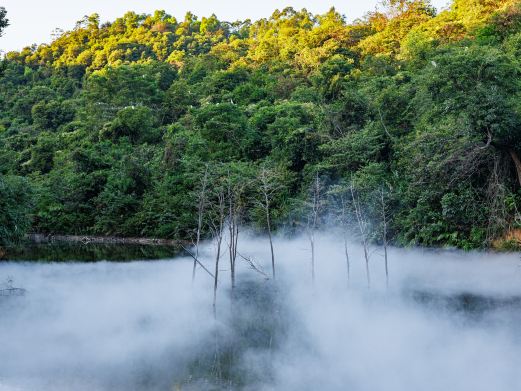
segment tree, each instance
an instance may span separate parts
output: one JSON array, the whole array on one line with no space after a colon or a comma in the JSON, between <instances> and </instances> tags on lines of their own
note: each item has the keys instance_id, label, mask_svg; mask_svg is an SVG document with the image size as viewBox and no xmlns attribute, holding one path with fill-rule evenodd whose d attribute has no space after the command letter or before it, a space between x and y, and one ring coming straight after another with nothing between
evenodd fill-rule
<instances>
[{"instance_id":1,"label":"tree","mask_svg":"<svg viewBox=\"0 0 521 391\"><path fill-rule=\"evenodd\" d=\"M320 224L325 202L324 195L324 185L317 172L314 177L309 189L309 198L306 202L306 231L310 242L311 254L311 269L312 283L315 284L315 247L316 231Z\"/></svg>"},{"instance_id":2,"label":"tree","mask_svg":"<svg viewBox=\"0 0 521 391\"><path fill-rule=\"evenodd\" d=\"M360 200L360 196L356 190L353 181L351 181L350 186L351 201L353 206L354 211L356 220L358 225L359 235L363 249L365 262L366 274L368 288L372 287L371 286L371 281L369 265L370 256L369 251L369 224L365 213Z\"/></svg>"},{"instance_id":3,"label":"tree","mask_svg":"<svg viewBox=\"0 0 521 391\"><path fill-rule=\"evenodd\" d=\"M340 184L331 187L328 193L333 199L332 205L334 205L334 210L336 213L337 223L339 224L342 231L344 244L344 253L346 262L347 282L348 287L350 283L350 261L348 241L349 237L351 223L350 212L352 206L349 202L349 188L344 184Z\"/></svg>"},{"instance_id":4,"label":"tree","mask_svg":"<svg viewBox=\"0 0 521 391\"><path fill-rule=\"evenodd\" d=\"M521 8L515 0L454 0L451 8L436 15L428 0L385 0L379 10L351 24L334 9L320 16L286 7L264 20L226 23L213 16L198 18L189 12L180 22L162 10L149 15L130 12L112 22L101 24L96 14L83 18L73 30L58 32L49 43L6 54L0 84L0 175L23 176L35 191L34 231L70 234L114 234L194 240L196 259L201 240L208 234L215 197L214 181L224 188L226 209L225 238L233 275L243 227L254 223L267 233L273 277L279 270L274 238L278 227L285 226L288 205L300 205L301 230L311 235L314 272L316 235L325 220L323 212L313 224L313 190L307 186L316 172L332 183L343 184L342 197L334 196L337 222L343 229L346 270L354 262L347 245L346 224L367 246L399 244L472 248L494 244L510 230L520 229L521 193L521 111L520 98ZM384 221L378 190L384 182L393 188L393 197L384 197L389 212ZM209 173L208 186L201 186L201 169L207 164L219 173ZM5 9L1 10L0 34L7 24ZM252 181L251 167L261 167L269 161ZM346 183L354 181L353 195Z\"/></svg>"},{"instance_id":5,"label":"tree","mask_svg":"<svg viewBox=\"0 0 521 391\"><path fill-rule=\"evenodd\" d=\"M2 36L4 28L5 29L8 25L9 27L9 21L6 17L7 13L6 9L4 7L0 7L0 36Z\"/></svg>"},{"instance_id":6,"label":"tree","mask_svg":"<svg viewBox=\"0 0 521 391\"><path fill-rule=\"evenodd\" d=\"M222 185L217 184L218 187L214 196L212 207L212 212L213 216L210 228L212 233L214 244L216 248L215 261L213 295L213 310L214 318L217 318L217 310L216 306L217 298L217 293L219 278L219 268L222 246L222 242L224 235L226 216L226 193Z\"/></svg>"},{"instance_id":7,"label":"tree","mask_svg":"<svg viewBox=\"0 0 521 391\"><path fill-rule=\"evenodd\" d=\"M519 68L508 55L493 47L476 45L469 47L456 47L440 53L423 70L417 79L418 93L415 100L423 122L436 127L442 116L457 118L456 126L465 126L467 135L476 141L474 145L469 144L464 156L458 157L461 168L467 171L472 169L471 160L473 155L488 148L494 148L507 156L511 157L518 181L521 187L521 166L519 156L521 149L521 121L516 104L519 93L518 79L520 72Z\"/></svg>"},{"instance_id":8,"label":"tree","mask_svg":"<svg viewBox=\"0 0 521 391\"><path fill-rule=\"evenodd\" d=\"M249 199L248 195L248 191L252 181L251 167L247 164L238 163L223 165L224 182L226 187L227 219L229 235L228 238L228 245L230 265L230 271L232 294L233 295L236 285L236 263L238 252L238 242L240 230Z\"/></svg>"},{"instance_id":9,"label":"tree","mask_svg":"<svg viewBox=\"0 0 521 391\"><path fill-rule=\"evenodd\" d=\"M257 180L259 197L258 204L264 212L266 226L270 247L272 271L272 276L275 281L276 276L275 261L275 257L272 234L272 213L274 199L277 193L280 193L283 188L283 176L282 172L273 167L269 167L266 163L259 168Z\"/></svg>"},{"instance_id":10,"label":"tree","mask_svg":"<svg viewBox=\"0 0 521 391\"><path fill-rule=\"evenodd\" d=\"M389 190L385 187L382 186L378 191L378 199L380 212L381 224L381 229L382 243L384 250L384 258L386 281L386 287L390 286L389 285L389 278L388 255L388 226L390 215L389 205L388 201L389 195Z\"/></svg>"},{"instance_id":11,"label":"tree","mask_svg":"<svg viewBox=\"0 0 521 391\"><path fill-rule=\"evenodd\" d=\"M208 186L209 178L209 167L206 163L204 170L204 172L200 179L196 192L197 208L197 227L196 231L195 252L195 256L193 266L192 279L192 283L195 279L197 263L197 260L199 256L199 247L203 225L203 221L205 210L207 207L209 192Z\"/></svg>"}]
</instances>

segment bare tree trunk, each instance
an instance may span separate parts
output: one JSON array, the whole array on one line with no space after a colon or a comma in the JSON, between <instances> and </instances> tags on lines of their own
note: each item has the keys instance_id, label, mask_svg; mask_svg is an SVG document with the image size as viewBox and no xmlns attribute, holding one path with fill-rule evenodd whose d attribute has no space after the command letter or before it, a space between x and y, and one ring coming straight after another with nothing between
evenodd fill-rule
<instances>
[{"instance_id":1,"label":"bare tree trunk","mask_svg":"<svg viewBox=\"0 0 521 391\"><path fill-rule=\"evenodd\" d=\"M213 309L214 319L218 318L217 317L216 307L217 295L218 284L219 264L220 256L222 239L222 235L219 235L218 239L217 240L217 247L215 263L214 281L213 296Z\"/></svg>"},{"instance_id":2,"label":"bare tree trunk","mask_svg":"<svg viewBox=\"0 0 521 391\"><path fill-rule=\"evenodd\" d=\"M388 259L387 240L384 236L384 252L385 264L386 282L386 286L388 289L389 285L389 276Z\"/></svg>"},{"instance_id":3,"label":"bare tree trunk","mask_svg":"<svg viewBox=\"0 0 521 391\"><path fill-rule=\"evenodd\" d=\"M364 255L365 259L366 273L368 288L369 290L371 286L371 281L369 265L369 257L367 245L366 241L364 239L363 243Z\"/></svg>"},{"instance_id":4,"label":"bare tree trunk","mask_svg":"<svg viewBox=\"0 0 521 391\"><path fill-rule=\"evenodd\" d=\"M272 276L274 280L276 279L275 262L275 260L273 244L271 228L270 209L270 205L267 193L265 193L265 202L266 220L268 232L268 236L270 245L271 258L272 268Z\"/></svg>"},{"instance_id":5,"label":"bare tree trunk","mask_svg":"<svg viewBox=\"0 0 521 391\"><path fill-rule=\"evenodd\" d=\"M271 205L274 194L278 191L282 189L281 180L282 179L281 174L274 169L271 169L265 166L262 166L259 172L259 179L258 177L262 198L258 203L260 207L264 209L270 247L272 270L272 276L275 281L276 278L275 256L272 233L271 210Z\"/></svg>"},{"instance_id":6,"label":"bare tree trunk","mask_svg":"<svg viewBox=\"0 0 521 391\"><path fill-rule=\"evenodd\" d=\"M348 247L347 215L346 208L346 201L343 193L340 197L341 207L341 222L343 231L344 241L344 250L346 262L347 280L347 285L349 288L350 282L350 263Z\"/></svg>"},{"instance_id":7,"label":"bare tree trunk","mask_svg":"<svg viewBox=\"0 0 521 391\"><path fill-rule=\"evenodd\" d=\"M381 199L382 217L382 222L383 226L382 229L382 233L384 252L385 267L386 281L386 287L389 288L389 275L388 262L387 239L387 206L385 201L384 192L382 189L380 192Z\"/></svg>"},{"instance_id":8,"label":"bare tree trunk","mask_svg":"<svg viewBox=\"0 0 521 391\"><path fill-rule=\"evenodd\" d=\"M215 269L214 276L213 299L213 310L214 318L217 318L216 304L217 300L218 281L219 271L219 263L221 255L221 251L225 220L225 198L223 192L220 192L217 197L217 203L218 221L214 225L213 232L214 230L214 238L216 242L216 248Z\"/></svg>"},{"instance_id":9,"label":"bare tree trunk","mask_svg":"<svg viewBox=\"0 0 521 391\"><path fill-rule=\"evenodd\" d=\"M348 237L347 232L344 232L344 249L346 261L347 279L347 284L349 288L350 282L350 262L348 248Z\"/></svg>"},{"instance_id":10,"label":"bare tree trunk","mask_svg":"<svg viewBox=\"0 0 521 391\"><path fill-rule=\"evenodd\" d=\"M521 161L518 155L515 150L511 149L508 150L508 151L514 163L516 171L518 178L518 182L521 187Z\"/></svg>"},{"instance_id":11,"label":"bare tree trunk","mask_svg":"<svg viewBox=\"0 0 521 391\"><path fill-rule=\"evenodd\" d=\"M229 249L230 271L231 282L232 296L235 289L235 269L237 254L237 247L239 231L238 224L239 203L238 196L232 188L230 173L228 173L228 219L229 239L229 243L228 245Z\"/></svg>"},{"instance_id":12,"label":"bare tree trunk","mask_svg":"<svg viewBox=\"0 0 521 391\"><path fill-rule=\"evenodd\" d=\"M313 232L310 236L311 252L311 264L312 280L313 286L315 283L315 241L314 234Z\"/></svg>"},{"instance_id":13,"label":"bare tree trunk","mask_svg":"<svg viewBox=\"0 0 521 391\"><path fill-rule=\"evenodd\" d=\"M207 196L206 193L208 181L208 165L206 165L204 175L201 182L201 187L200 191L198 195L198 222L196 234L195 253L195 258L199 259L199 246L200 242L203 219L204 211L206 204L206 200ZM197 263L196 259L194 259L192 275L192 285L195 279Z\"/></svg>"},{"instance_id":14,"label":"bare tree trunk","mask_svg":"<svg viewBox=\"0 0 521 391\"><path fill-rule=\"evenodd\" d=\"M235 288L236 284L236 272L235 274L236 269L237 247L239 232L238 226L234 224L230 230L231 235L229 247L230 262L231 278L231 284L232 292Z\"/></svg>"},{"instance_id":15,"label":"bare tree trunk","mask_svg":"<svg viewBox=\"0 0 521 391\"><path fill-rule=\"evenodd\" d=\"M353 201L353 205L355 209L355 213L357 220L364 252L365 263L366 269L366 274L368 289L370 289L371 283L369 264L369 259L367 238L366 225L367 224L362 213L360 205L357 197L354 192L353 184L351 183L350 187L351 195Z\"/></svg>"},{"instance_id":16,"label":"bare tree trunk","mask_svg":"<svg viewBox=\"0 0 521 391\"><path fill-rule=\"evenodd\" d=\"M319 219L322 206L322 186L320 182L320 179L317 172L312 188L311 216L308 216L308 234L310 242L311 252L311 264L312 284L315 285L315 235L318 224Z\"/></svg>"}]
</instances>

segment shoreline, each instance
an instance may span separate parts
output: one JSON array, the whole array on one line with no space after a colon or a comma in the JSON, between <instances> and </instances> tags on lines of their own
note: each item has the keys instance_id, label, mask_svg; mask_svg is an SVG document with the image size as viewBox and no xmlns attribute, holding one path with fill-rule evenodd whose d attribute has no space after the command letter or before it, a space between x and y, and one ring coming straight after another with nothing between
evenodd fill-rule
<instances>
[{"instance_id":1,"label":"shoreline","mask_svg":"<svg viewBox=\"0 0 521 391\"><path fill-rule=\"evenodd\" d=\"M66 243L97 244L122 244L137 245L160 246L168 246L177 247L188 244L184 241L178 240L151 238L137 238L127 237L105 236L75 235L64 235L42 234L29 234L25 236L28 241L36 244L47 243L53 243L57 242Z\"/></svg>"}]
</instances>

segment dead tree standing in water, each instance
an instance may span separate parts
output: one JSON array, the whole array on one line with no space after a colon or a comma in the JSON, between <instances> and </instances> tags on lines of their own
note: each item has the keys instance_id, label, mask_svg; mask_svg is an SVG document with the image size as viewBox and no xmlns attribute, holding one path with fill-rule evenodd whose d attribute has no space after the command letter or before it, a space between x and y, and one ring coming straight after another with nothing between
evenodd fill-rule
<instances>
[{"instance_id":1,"label":"dead tree standing in water","mask_svg":"<svg viewBox=\"0 0 521 391\"><path fill-rule=\"evenodd\" d=\"M389 278L388 255L388 239L387 235L388 231L389 209L388 204L388 193L383 187L378 191L379 198L380 208L382 227L382 242L384 250L385 273L386 275L386 287L389 288Z\"/></svg>"},{"instance_id":2,"label":"dead tree standing in water","mask_svg":"<svg viewBox=\"0 0 521 391\"><path fill-rule=\"evenodd\" d=\"M228 215L229 244L228 242L229 252L232 295L236 285L236 270L237 250L240 224L244 206L243 203L243 199L246 183L244 178L240 176L237 178L232 178L230 171L228 171L227 178L227 193Z\"/></svg>"},{"instance_id":3,"label":"dead tree standing in water","mask_svg":"<svg viewBox=\"0 0 521 391\"><path fill-rule=\"evenodd\" d=\"M216 250L215 257L215 265L213 291L213 312L214 320L217 320L217 306L216 308L219 277L219 268L222 249L222 243L225 227L226 214L225 193L224 189L221 186L216 192L214 201L212 205L212 217L210 226ZM214 361L212 371L215 375L216 379L220 380L222 376L220 345L220 336L219 329L216 327L214 338Z\"/></svg>"},{"instance_id":4,"label":"dead tree standing in water","mask_svg":"<svg viewBox=\"0 0 521 391\"><path fill-rule=\"evenodd\" d=\"M337 220L341 228L344 241L344 253L346 262L347 282L348 287L350 283L350 262L348 241L349 237L349 205L346 187L341 185L337 185L333 186L329 192L334 200L334 204L337 206L340 213L337 217Z\"/></svg>"},{"instance_id":5,"label":"dead tree standing in water","mask_svg":"<svg viewBox=\"0 0 521 391\"><path fill-rule=\"evenodd\" d=\"M275 261L274 248L273 244L272 231L271 211L274 194L281 189L279 175L275 170L262 165L259 171L258 176L259 190L261 198L259 204L264 212L266 221L266 225L270 247L271 256L272 274L274 281L276 277Z\"/></svg>"},{"instance_id":6,"label":"dead tree standing in water","mask_svg":"<svg viewBox=\"0 0 521 391\"><path fill-rule=\"evenodd\" d=\"M201 179L199 187L197 194L198 210L198 217L196 234L195 251L195 256L193 265L192 280L192 284L195 279L197 263L196 258L198 259L199 255L199 246L201 237L201 233L203 224L203 219L208 197L207 194L208 181L209 169L208 164L206 164L203 176Z\"/></svg>"},{"instance_id":7,"label":"dead tree standing in water","mask_svg":"<svg viewBox=\"0 0 521 391\"><path fill-rule=\"evenodd\" d=\"M348 245L347 214L347 204L346 200L345 195L341 194L341 216L343 229L344 245L344 251L346 262L347 277L347 281L348 287L350 282L350 263Z\"/></svg>"},{"instance_id":8,"label":"dead tree standing in water","mask_svg":"<svg viewBox=\"0 0 521 391\"><path fill-rule=\"evenodd\" d=\"M311 250L311 265L312 283L315 284L315 237L323 207L323 185L317 172L312 183L310 191L310 199L308 203L309 211L307 217L307 231L310 242Z\"/></svg>"},{"instance_id":9,"label":"dead tree standing in water","mask_svg":"<svg viewBox=\"0 0 521 391\"><path fill-rule=\"evenodd\" d=\"M365 261L367 282L369 290L371 284L370 271L369 266L369 262L368 235L368 225L366 217L361 207L360 202L359 196L354 188L354 185L351 181L350 186L350 190L352 202L358 226L361 242L363 248Z\"/></svg>"},{"instance_id":10,"label":"dead tree standing in water","mask_svg":"<svg viewBox=\"0 0 521 391\"><path fill-rule=\"evenodd\" d=\"M222 248L222 242L224 234L226 214L225 209L225 195L223 190L219 190L216 196L215 207L215 217L212 222L211 229L216 249L214 278L213 297L213 309L214 319L217 315L216 307L218 285L219 269L219 264Z\"/></svg>"}]
</instances>

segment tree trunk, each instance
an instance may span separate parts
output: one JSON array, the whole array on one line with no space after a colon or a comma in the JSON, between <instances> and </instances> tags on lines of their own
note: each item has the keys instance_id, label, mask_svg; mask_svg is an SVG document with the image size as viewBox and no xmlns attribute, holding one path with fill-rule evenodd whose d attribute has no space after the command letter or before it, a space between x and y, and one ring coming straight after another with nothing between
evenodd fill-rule
<instances>
[{"instance_id":1,"label":"tree trunk","mask_svg":"<svg viewBox=\"0 0 521 391\"><path fill-rule=\"evenodd\" d=\"M273 244L271 228L270 209L270 204L267 195L267 193L265 193L265 204L266 218L268 233L269 238L271 255L272 269L272 276L275 281L276 276L275 267L275 261Z\"/></svg>"},{"instance_id":2,"label":"tree trunk","mask_svg":"<svg viewBox=\"0 0 521 391\"><path fill-rule=\"evenodd\" d=\"M388 259L387 240L386 233L384 233L384 238L383 242L384 248L385 269L386 279L386 287L389 288L389 276Z\"/></svg>"},{"instance_id":3,"label":"tree trunk","mask_svg":"<svg viewBox=\"0 0 521 391\"><path fill-rule=\"evenodd\" d=\"M346 262L347 272L347 285L349 288L350 282L350 264L348 248L348 239L347 232L344 232L344 249Z\"/></svg>"},{"instance_id":4,"label":"tree trunk","mask_svg":"<svg viewBox=\"0 0 521 391\"><path fill-rule=\"evenodd\" d=\"M214 283L213 292L213 311L214 319L218 318L217 317L216 307L217 295L218 284L219 264L221 248L221 243L222 239L220 238L219 237L217 244L217 251L215 263Z\"/></svg>"},{"instance_id":5,"label":"tree trunk","mask_svg":"<svg viewBox=\"0 0 521 391\"><path fill-rule=\"evenodd\" d=\"M521 161L518 155L515 150L511 149L508 150L508 151L514 163L516 170L517 175L518 177L518 181L521 187Z\"/></svg>"},{"instance_id":6,"label":"tree trunk","mask_svg":"<svg viewBox=\"0 0 521 391\"><path fill-rule=\"evenodd\" d=\"M368 289L370 289L371 285L371 281L369 265L369 256L367 247L367 243L364 239L363 244L364 254L366 270L367 284Z\"/></svg>"},{"instance_id":7,"label":"tree trunk","mask_svg":"<svg viewBox=\"0 0 521 391\"><path fill-rule=\"evenodd\" d=\"M272 271L272 276L274 280L276 279L275 264L274 250L272 237L271 228L272 227L268 227L268 234L269 238L271 255Z\"/></svg>"},{"instance_id":8,"label":"tree trunk","mask_svg":"<svg viewBox=\"0 0 521 391\"><path fill-rule=\"evenodd\" d=\"M311 234L310 238L311 252L311 264L312 282L313 287L315 283L315 247L314 234Z\"/></svg>"}]
</instances>

